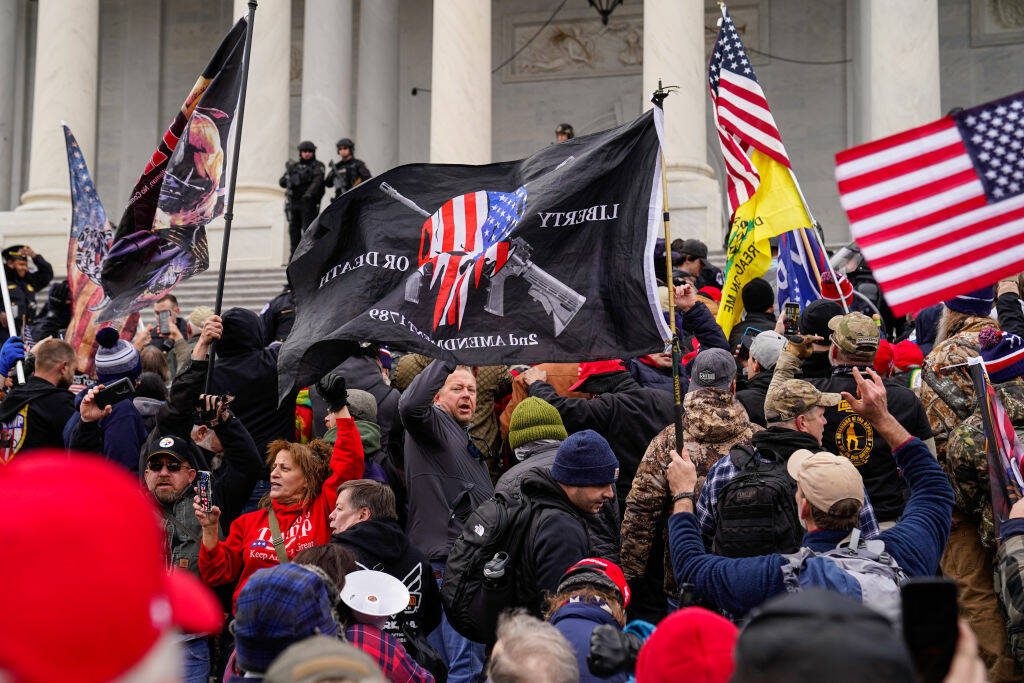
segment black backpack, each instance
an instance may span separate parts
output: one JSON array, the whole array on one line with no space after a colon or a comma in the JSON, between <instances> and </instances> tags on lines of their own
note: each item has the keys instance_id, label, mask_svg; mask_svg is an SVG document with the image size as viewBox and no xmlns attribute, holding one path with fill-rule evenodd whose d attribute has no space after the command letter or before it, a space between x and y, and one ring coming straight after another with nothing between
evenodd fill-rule
<instances>
[{"instance_id":1,"label":"black backpack","mask_svg":"<svg viewBox=\"0 0 1024 683\"><path fill-rule=\"evenodd\" d=\"M467 516L460 535L450 549L440 590L445 615L453 628L463 636L475 642L494 644L497 616L507 608L528 604L528 582L523 575L523 552L536 505L526 496L497 492Z\"/></svg>"},{"instance_id":2,"label":"black backpack","mask_svg":"<svg viewBox=\"0 0 1024 683\"><path fill-rule=\"evenodd\" d=\"M787 472L785 461L772 451L763 450L759 453L772 461L764 464L755 456L755 451L747 446L737 445L728 454L739 473L720 490L717 500L717 522L711 552L726 557L749 557L773 553L793 553L799 548L803 537L803 528L800 523L795 501L796 484Z\"/></svg>"}]
</instances>

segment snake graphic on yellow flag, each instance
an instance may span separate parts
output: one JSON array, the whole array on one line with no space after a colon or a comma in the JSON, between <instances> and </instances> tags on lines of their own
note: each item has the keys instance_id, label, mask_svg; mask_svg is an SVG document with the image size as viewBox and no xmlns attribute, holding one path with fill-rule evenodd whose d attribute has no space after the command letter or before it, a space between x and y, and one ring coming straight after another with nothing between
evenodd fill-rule
<instances>
[{"instance_id":1,"label":"snake graphic on yellow flag","mask_svg":"<svg viewBox=\"0 0 1024 683\"><path fill-rule=\"evenodd\" d=\"M742 316L743 306L740 294L744 285L754 279L762 276L769 268L771 261L769 238L793 229L810 227L811 224L789 169L755 148L750 157L760 176L760 184L755 194L735 211L732 222L727 253L725 280L717 320L727 338Z\"/></svg>"}]
</instances>

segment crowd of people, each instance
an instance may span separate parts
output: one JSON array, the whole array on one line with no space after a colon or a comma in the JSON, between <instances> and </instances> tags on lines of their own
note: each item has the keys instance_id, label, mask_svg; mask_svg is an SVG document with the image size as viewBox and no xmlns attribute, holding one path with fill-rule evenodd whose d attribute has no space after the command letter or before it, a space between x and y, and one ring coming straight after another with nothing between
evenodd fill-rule
<instances>
[{"instance_id":1,"label":"crowd of people","mask_svg":"<svg viewBox=\"0 0 1024 683\"><path fill-rule=\"evenodd\" d=\"M674 268L661 289L666 318L674 310L683 354L675 369L671 353L576 363L469 367L385 348L371 340L312 386L278 399L277 358L295 314L288 288L259 315L246 309L181 311L170 293L146 312L133 341L101 328L90 373L63 336L71 305L66 284L52 286L46 311L35 311L35 296L53 277L47 261L24 245L2 252L17 321L5 320L0 372L7 379L0 407L6 587L0 643L0 678L13 680L362 681L817 681L1021 681L1024 660L1024 500L1003 519L993 512L984 421L967 363L980 356L1013 428L1024 431L1024 312L1016 276L899 320L861 310L841 269L823 297L802 310L795 331L777 314L771 282L755 278L741 292L747 315L730 338L715 321L722 277L697 239L665 245ZM91 528L72 562L58 562L38 541L71 524ZM936 591L927 614L906 607L909 588ZM677 435L674 369L683 395ZM315 151L301 147L303 164L314 167Z\"/></svg>"}]
</instances>

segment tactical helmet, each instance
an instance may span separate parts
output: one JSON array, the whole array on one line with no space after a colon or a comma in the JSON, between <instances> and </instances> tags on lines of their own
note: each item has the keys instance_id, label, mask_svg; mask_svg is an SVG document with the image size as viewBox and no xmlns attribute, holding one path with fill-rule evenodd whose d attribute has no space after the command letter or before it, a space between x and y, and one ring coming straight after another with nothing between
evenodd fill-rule
<instances>
[{"instance_id":1,"label":"tactical helmet","mask_svg":"<svg viewBox=\"0 0 1024 683\"><path fill-rule=\"evenodd\" d=\"M313 142L307 140L301 141L298 146L298 149L300 152L305 151L315 152L316 148Z\"/></svg>"},{"instance_id":2,"label":"tactical helmet","mask_svg":"<svg viewBox=\"0 0 1024 683\"><path fill-rule=\"evenodd\" d=\"M560 123L556 128L556 135L563 134L567 136L567 139L574 139L574 129L570 124L566 123Z\"/></svg>"},{"instance_id":3,"label":"tactical helmet","mask_svg":"<svg viewBox=\"0 0 1024 683\"><path fill-rule=\"evenodd\" d=\"M336 148L348 147L353 154L355 150L354 142L348 138L343 138L338 140L336 144Z\"/></svg>"}]
</instances>

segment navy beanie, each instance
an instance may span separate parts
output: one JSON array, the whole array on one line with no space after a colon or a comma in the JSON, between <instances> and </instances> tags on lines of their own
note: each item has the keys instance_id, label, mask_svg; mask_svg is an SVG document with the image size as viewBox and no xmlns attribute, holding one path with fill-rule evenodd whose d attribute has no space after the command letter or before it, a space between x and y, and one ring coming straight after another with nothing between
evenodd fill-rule
<instances>
[{"instance_id":1,"label":"navy beanie","mask_svg":"<svg viewBox=\"0 0 1024 683\"><path fill-rule=\"evenodd\" d=\"M550 472L555 481L566 485L577 486L601 486L616 483L619 473L619 463L607 440L595 431L587 429L570 435L559 447Z\"/></svg>"},{"instance_id":2,"label":"navy beanie","mask_svg":"<svg viewBox=\"0 0 1024 683\"><path fill-rule=\"evenodd\" d=\"M984 317L990 315L994 300L994 287L990 285L977 290L960 295L944 302L945 306L951 310L966 314Z\"/></svg>"}]
</instances>

